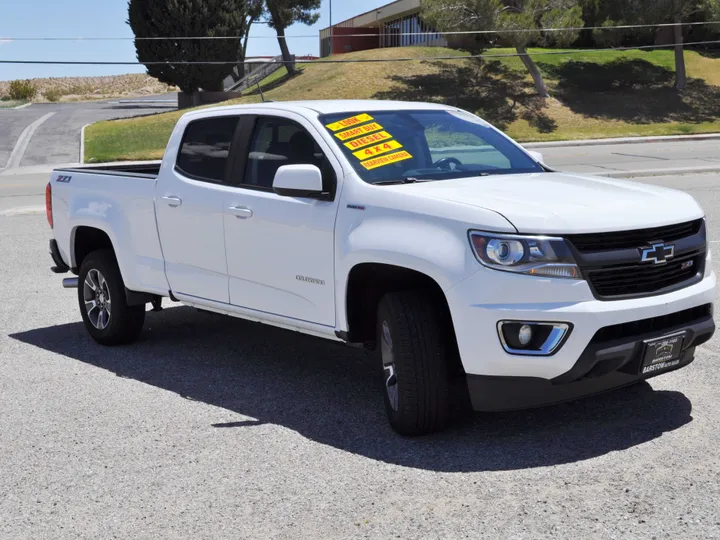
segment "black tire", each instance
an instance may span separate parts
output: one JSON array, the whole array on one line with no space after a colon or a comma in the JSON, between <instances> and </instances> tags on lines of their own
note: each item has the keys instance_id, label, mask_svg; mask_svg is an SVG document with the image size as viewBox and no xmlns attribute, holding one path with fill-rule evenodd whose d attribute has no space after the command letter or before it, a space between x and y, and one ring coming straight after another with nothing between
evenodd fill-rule
<instances>
[{"instance_id":1,"label":"black tire","mask_svg":"<svg viewBox=\"0 0 720 540\"><path fill-rule=\"evenodd\" d=\"M86 256L81 265L78 277L78 302L83 321L88 332L95 341L103 345L116 345L125 344L135 341L142 331L146 312L145 305L133 306L127 306L125 287L114 253L110 250L97 250ZM107 306L104 310L107 318L99 319L99 308L92 309L86 306L86 298L93 302ZM91 284L95 285L96 289L102 291L102 297L92 297L93 290ZM98 288L98 277L102 277L103 286ZM109 303L107 297L109 293Z\"/></svg>"},{"instance_id":2,"label":"black tire","mask_svg":"<svg viewBox=\"0 0 720 540\"><path fill-rule=\"evenodd\" d=\"M444 325L440 318L441 312L428 294L418 291L405 291L386 294L379 304L377 322L377 348L380 354L383 368L383 389L389 422L395 431L405 436L415 436L443 430L447 425L449 414L449 374ZM394 366L390 370L385 353L391 351Z\"/></svg>"}]
</instances>

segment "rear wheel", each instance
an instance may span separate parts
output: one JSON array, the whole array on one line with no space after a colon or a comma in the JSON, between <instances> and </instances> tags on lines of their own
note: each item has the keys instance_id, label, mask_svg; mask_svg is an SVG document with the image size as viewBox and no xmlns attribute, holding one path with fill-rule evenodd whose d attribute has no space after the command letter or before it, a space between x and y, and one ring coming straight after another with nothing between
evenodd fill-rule
<instances>
[{"instance_id":1,"label":"rear wheel","mask_svg":"<svg viewBox=\"0 0 720 540\"><path fill-rule=\"evenodd\" d=\"M418 291L405 291L386 294L380 302L377 320L377 341L382 362L385 403L389 421L394 430L403 435L421 435L441 430L447 426L449 403L449 382L445 332L437 307L429 295Z\"/></svg>"},{"instance_id":2,"label":"rear wheel","mask_svg":"<svg viewBox=\"0 0 720 540\"><path fill-rule=\"evenodd\" d=\"M117 345L135 341L143 329L145 314L145 305L131 306L127 305L124 283L113 252L109 250L99 250L89 254L82 262L79 273L78 286L78 301L83 321L88 332L94 340L103 345Z\"/></svg>"}]
</instances>

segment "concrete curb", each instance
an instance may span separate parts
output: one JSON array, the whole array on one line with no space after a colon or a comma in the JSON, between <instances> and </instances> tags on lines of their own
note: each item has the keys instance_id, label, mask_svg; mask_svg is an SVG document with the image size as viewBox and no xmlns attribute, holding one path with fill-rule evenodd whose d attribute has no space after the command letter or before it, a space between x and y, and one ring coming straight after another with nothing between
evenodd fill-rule
<instances>
[{"instance_id":1,"label":"concrete curb","mask_svg":"<svg viewBox=\"0 0 720 540\"><path fill-rule=\"evenodd\" d=\"M7 161L5 168L7 170L19 167L23 157L32 138L37 129L46 121L56 114L55 112L50 112L36 120L24 129L17 141Z\"/></svg>"},{"instance_id":2,"label":"concrete curb","mask_svg":"<svg viewBox=\"0 0 720 540\"><path fill-rule=\"evenodd\" d=\"M79 162L81 165L85 163L85 129L93 123L88 123L82 127L81 132L80 141L80 145Z\"/></svg>"},{"instance_id":3,"label":"concrete curb","mask_svg":"<svg viewBox=\"0 0 720 540\"><path fill-rule=\"evenodd\" d=\"M710 140L720 140L720 133L711 133L707 134L670 136L636 137L597 139L570 141L535 142L520 144L524 147L529 149L538 148L552 148L582 146L597 146L627 144L636 144L662 142L687 142Z\"/></svg>"},{"instance_id":4,"label":"concrete curb","mask_svg":"<svg viewBox=\"0 0 720 540\"><path fill-rule=\"evenodd\" d=\"M13 108L13 110L19 110L24 109L29 107L34 103L30 102Z\"/></svg>"},{"instance_id":5,"label":"concrete curb","mask_svg":"<svg viewBox=\"0 0 720 540\"><path fill-rule=\"evenodd\" d=\"M699 174L716 173L720 173L720 164L715 166L699 167L673 168L637 170L638 171L616 171L597 173L576 173L588 176L595 176L620 179L664 176ZM566 171L558 171L561 172L568 172Z\"/></svg>"}]
</instances>

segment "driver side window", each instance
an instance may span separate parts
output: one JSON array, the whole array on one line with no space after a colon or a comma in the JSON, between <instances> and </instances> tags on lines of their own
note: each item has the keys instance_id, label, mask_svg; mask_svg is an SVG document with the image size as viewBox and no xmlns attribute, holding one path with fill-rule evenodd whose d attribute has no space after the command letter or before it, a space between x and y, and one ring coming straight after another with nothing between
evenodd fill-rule
<instances>
[{"instance_id":1,"label":"driver side window","mask_svg":"<svg viewBox=\"0 0 720 540\"><path fill-rule=\"evenodd\" d=\"M435 163L446 158L454 158L464 165L479 165L492 169L511 169L512 165L509 159L493 146L489 144L475 134L467 132L461 133L450 133L441 131L429 125L425 133L433 163Z\"/></svg>"},{"instance_id":2,"label":"driver side window","mask_svg":"<svg viewBox=\"0 0 720 540\"><path fill-rule=\"evenodd\" d=\"M254 133L251 141L243 185L258 189L271 190L276 173L281 166L306 164L318 166L323 175L324 191L332 193L335 187L335 175L334 170L314 138L300 125L288 119L275 117L259 117L256 122Z\"/></svg>"}]
</instances>

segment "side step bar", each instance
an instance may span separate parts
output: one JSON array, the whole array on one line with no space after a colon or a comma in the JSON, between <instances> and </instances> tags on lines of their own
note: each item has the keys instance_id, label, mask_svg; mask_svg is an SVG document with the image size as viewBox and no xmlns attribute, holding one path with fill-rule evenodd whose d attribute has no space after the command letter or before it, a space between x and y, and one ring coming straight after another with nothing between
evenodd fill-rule
<instances>
[{"instance_id":1,"label":"side step bar","mask_svg":"<svg viewBox=\"0 0 720 540\"><path fill-rule=\"evenodd\" d=\"M62 281L62 286L67 289L75 288L79 287L78 286L79 279L76 277L72 277L74 278L64 278Z\"/></svg>"}]
</instances>

